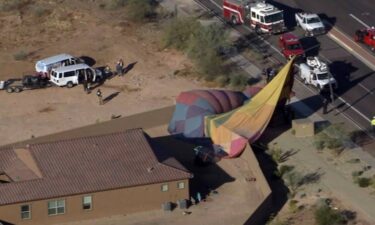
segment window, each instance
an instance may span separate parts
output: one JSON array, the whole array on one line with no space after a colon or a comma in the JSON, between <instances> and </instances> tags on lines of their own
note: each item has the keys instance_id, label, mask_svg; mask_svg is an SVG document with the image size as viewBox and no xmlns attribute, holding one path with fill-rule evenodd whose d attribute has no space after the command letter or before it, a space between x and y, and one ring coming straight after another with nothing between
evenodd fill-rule
<instances>
[{"instance_id":1,"label":"window","mask_svg":"<svg viewBox=\"0 0 375 225\"><path fill-rule=\"evenodd\" d=\"M75 76L75 71L68 71L70 72L65 72L64 75L64 77L70 77Z\"/></svg>"},{"instance_id":2,"label":"window","mask_svg":"<svg viewBox=\"0 0 375 225\"><path fill-rule=\"evenodd\" d=\"M83 199L83 206L82 204L83 210L91 210L92 208L92 197L91 195L89 196L84 196Z\"/></svg>"},{"instance_id":3,"label":"window","mask_svg":"<svg viewBox=\"0 0 375 225\"><path fill-rule=\"evenodd\" d=\"M21 219L31 219L31 206L29 205L21 205Z\"/></svg>"},{"instance_id":4,"label":"window","mask_svg":"<svg viewBox=\"0 0 375 225\"><path fill-rule=\"evenodd\" d=\"M161 187L161 191L163 192L167 192L168 190L168 184L163 184Z\"/></svg>"},{"instance_id":5,"label":"window","mask_svg":"<svg viewBox=\"0 0 375 225\"><path fill-rule=\"evenodd\" d=\"M55 215L64 214L65 212L65 200L53 200L48 202L48 215Z\"/></svg>"},{"instance_id":6,"label":"window","mask_svg":"<svg viewBox=\"0 0 375 225\"><path fill-rule=\"evenodd\" d=\"M253 18L257 17L256 16L255 12L251 12L251 17Z\"/></svg>"},{"instance_id":7,"label":"window","mask_svg":"<svg viewBox=\"0 0 375 225\"><path fill-rule=\"evenodd\" d=\"M177 188L180 189L184 189L185 187L185 183L183 182L178 182L177 184Z\"/></svg>"},{"instance_id":8,"label":"window","mask_svg":"<svg viewBox=\"0 0 375 225\"><path fill-rule=\"evenodd\" d=\"M262 23L264 23L264 17L262 15L260 18Z\"/></svg>"}]
</instances>

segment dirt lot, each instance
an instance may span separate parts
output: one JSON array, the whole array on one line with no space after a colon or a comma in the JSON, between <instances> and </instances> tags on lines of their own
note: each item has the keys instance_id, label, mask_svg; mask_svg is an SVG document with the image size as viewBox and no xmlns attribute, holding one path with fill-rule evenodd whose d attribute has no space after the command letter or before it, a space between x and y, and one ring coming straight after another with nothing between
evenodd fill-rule
<instances>
[{"instance_id":1,"label":"dirt lot","mask_svg":"<svg viewBox=\"0 0 375 225\"><path fill-rule=\"evenodd\" d=\"M112 69L119 58L123 58L125 65L136 63L133 69L128 72L124 77L116 77L107 81L101 88L104 98L109 97L105 105L99 106L95 92L89 95L85 94L81 85L71 89L54 87L50 89L26 91L19 94L9 94L4 91L0 91L2 106L0 110L0 135L1 145L30 138L111 119L111 115L123 116L164 106L173 104L176 95L185 90L200 88L200 84L195 81L177 77L173 75L175 71L191 71L191 64L183 54L170 50L160 50L159 43L160 28L153 24L149 24L143 27L128 22L123 15L123 10L112 11L100 9L94 1L81 1L67 0L63 1L40 1L36 4L30 4L11 11L0 13L0 27L2 31L0 35L0 80L19 77L23 75L33 73L36 60L64 52L79 56L86 56L95 60L95 66L109 65ZM40 16L40 8L44 9L43 16ZM22 60L14 60L18 55Z\"/></svg>"}]
</instances>

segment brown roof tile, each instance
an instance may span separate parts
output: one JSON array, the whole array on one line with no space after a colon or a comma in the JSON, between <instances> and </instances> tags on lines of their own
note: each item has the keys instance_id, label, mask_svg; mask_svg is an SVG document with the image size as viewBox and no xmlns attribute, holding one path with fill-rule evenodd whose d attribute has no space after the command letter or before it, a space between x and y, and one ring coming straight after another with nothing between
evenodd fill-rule
<instances>
[{"instance_id":1,"label":"brown roof tile","mask_svg":"<svg viewBox=\"0 0 375 225\"><path fill-rule=\"evenodd\" d=\"M158 160L159 158L160 150L155 151L150 147L149 140L141 129L133 129L127 131L100 136L88 137L74 139L48 143L31 145L29 149L43 177L40 178L34 174L33 179L3 184L0 184L0 205L23 202L40 199L45 199L77 194L134 186L191 178L191 174L178 162L172 158L166 158L162 161ZM14 160L15 154L13 149L0 150L0 171L5 171L14 164L9 162L10 158Z\"/></svg>"}]
</instances>

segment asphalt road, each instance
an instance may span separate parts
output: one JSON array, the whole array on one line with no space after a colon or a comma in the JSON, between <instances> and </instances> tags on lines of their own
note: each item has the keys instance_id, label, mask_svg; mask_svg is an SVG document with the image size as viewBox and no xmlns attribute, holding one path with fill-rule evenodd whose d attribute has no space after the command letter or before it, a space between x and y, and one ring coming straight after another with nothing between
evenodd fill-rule
<instances>
[{"instance_id":1,"label":"asphalt road","mask_svg":"<svg viewBox=\"0 0 375 225\"><path fill-rule=\"evenodd\" d=\"M336 99L334 103L340 114L353 122L358 129L369 129L370 125L370 118L375 115L375 73L363 63L341 47L327 36L323 35L316 38L303 38L302 43L306 49L310 49L307 55L314 55L318 54L323 59L329 62L329 66L332 73L339 82L339 88L336 92ZM303 37L303 33L300 29L295 29L294 13L303 10L319 13L327 20L348 34L352 34L356 29L364 27L357 19L368 24L372 21L375 21L375 5L369 2L374 0L341 1L337 0L326 1L322 0L312 1L290 0L271 1L284 11L287 26L298 36ZM297 93L297 98L308 100L308 105L315 109L321 108L322 100L317 91L307 86L305 92ZM274 59L283 63L287 61L278 53L277 41L278 35L261 37L266 40L266 46L269 42L268 50ZM196 0L214 11L217 16L222 16L221 6L223 0ZM249 36L252 31L244 26L234 27L244 35ZM296 81L296 85L303 85ZM363 12L365 8L368 12Z\"/></svg>"}]
</instances>

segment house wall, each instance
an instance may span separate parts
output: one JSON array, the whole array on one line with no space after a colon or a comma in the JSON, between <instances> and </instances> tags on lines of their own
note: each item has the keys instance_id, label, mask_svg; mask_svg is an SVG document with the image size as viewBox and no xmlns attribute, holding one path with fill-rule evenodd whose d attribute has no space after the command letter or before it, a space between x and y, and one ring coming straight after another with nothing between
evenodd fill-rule
<instances>
[{"instance_id":1,"label":"house wall","mask_svg":"<svg viewBox=\"0 0 375 225\"><path fill-rule=\"evenodd\" d=\"M160 209L163 202L177 202L177 200L185 199L189 199L189 180L179 180L181 181L176 181L129 188L106 191L88 194L71 196L31 202L0 206L0 221L8 222L8 223L20 225L46 225L64 222L103 217L114 215L125 214L142 211ZM48 211L47 202L55 199L65 199L65 214L61 215L48 216ZM20 207L25 204L31 204L31 219L27 220L22 220L20 216ZM92 195L92 210L86 211L82 209L82 198L87 195ZM185 183L185 189L177 189L177 183L182 181ZM161 184L168 184L168 192L161 192Z\"/></svg>"}]
</instances>

